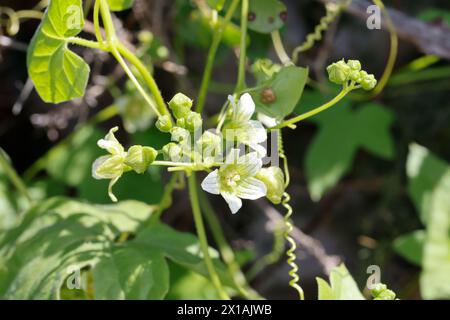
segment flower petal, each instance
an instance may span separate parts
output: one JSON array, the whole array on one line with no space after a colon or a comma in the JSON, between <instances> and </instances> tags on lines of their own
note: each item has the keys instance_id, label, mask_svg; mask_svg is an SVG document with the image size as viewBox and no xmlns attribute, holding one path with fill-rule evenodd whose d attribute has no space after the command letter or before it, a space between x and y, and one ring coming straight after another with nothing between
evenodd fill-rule
<instances>
[{"instance_id":1,"label":"flower petal","mask_svg":"<svg viewBox=\"0 0 450 320\"><path fill-rule=\"evenodd\" d=\"M228 165L237 163L237 162L239 158L240 150L235 148L232 148L228 153L226 157L225 163Z\"/></svg>"},{"instance_id":2,"label":"flower petal","mask_svg":"<svg viewBox=\"0 0 450 320\"><path fill-rule=\"evenodd\" d=\"M242 206L242 201L240 198L233 194L228 192L222 192L221 194L227 203L232 213L233 214L237 213Z\"/></svg>"},{"instance_id":3,"label":"flower petal","mask_svg":"<svg viewBox=\"0 0 450 320\"><path fill-rule=\"evenodd\" d=\"M109 133L106 135L104 139L100 139L97 143L99 147L106 150L110 153L114 155L118 155L124 152L124 148L116 138L114 134L114 133L118 131L118 127L113 127L115 128L110 129Z\"/></svg>"},{"instance_id":4,"label":"flower petal","mask_svg":"<svg viewBox=\"0 0 450 320\"><path fill-rule=\"evenodd\" d=\"M120 175L110 181L108 188L108 194L110 198L113 202L118 202L118 200L116 196L113 193L112 189L113 187L117 182L120 179L121 175Z\"/></svg>"},{"instance_id":5,"label":"flower petal","mask_svg":"<svg viewBox=\"0 0 450 320\"><path fill-rule=\"evenodd\" d=\"M241 181L240 182L237 187L237 196L243 199L255 200L265 196L267 192L267 188L263 182L257 179L252 177L248 177Z\"/></svg>"},{"instance_id":6,"label":"flower petal","mask_svg":"<svg viewBox=\"0 0 450 320\"><path fill-rule=\"evenodd\" d=\"M261 143L267 140L267 132L261 122L254 120L250 120L249 122L250 126L249 131L250 129L249 135L250 133L250 141L253 143Z\"/></svg>"},{"instance_id":7,"label":"flower petal","mask_svg":"<svg viewBox=\"0 0 450 320\"><path fill-rule=\"evenodd\" d=\"M92 176L96 179L112 179L122 174L124 169L124 158L121 156L103 156L95 160L92 167Z\"/></svg>"},{"instance_id":8,"label":"flower petal","mask_svg":"<svg viewBox=\"0 0 450 320\"><path fill-rule=\"evenodd\" d=\"M250 94L248 93L244 93L240 98L237 106L234 110L233 117L233 121L240 122L246 122L250 120L255 110L255 104Z\"/></svg>"},{"instance_id":9,"label":"flower petal","mask_svg":"<svg viewBox=\"0 0 450 320\"><path fill-rule=\"evenodd\" d=\"M208 174L206 178L202 181L201 186L204 191L217 195L220 194L220 185L219 181L218 170L217 169L212 172Z\"/></svg>"},{"instance_id":10,"label":"flower petal","mask_svg":"<svg viewBox=\"0 0 450 320\"><path fill-rule=\"evenodd\" d=\"M261 170L262 166L262 161L261 159L256 152L251 152L239 158L237 162L237 169L240 175L245 178L246 177L252 177L254 176Z\"/></svg>"},{"instance_id":11,"label":"flower petal","mask_svg":"<svg viewBox=\"0 0 450 320\"><path fill-rule=\"evenodd\" d=\"M270 128L274 127L278 124L276 118L273 118L266 115L262 113L258 113L257 116L258 121L259 121L265 126L268 128Z\"/></svg>"}]
</instances>

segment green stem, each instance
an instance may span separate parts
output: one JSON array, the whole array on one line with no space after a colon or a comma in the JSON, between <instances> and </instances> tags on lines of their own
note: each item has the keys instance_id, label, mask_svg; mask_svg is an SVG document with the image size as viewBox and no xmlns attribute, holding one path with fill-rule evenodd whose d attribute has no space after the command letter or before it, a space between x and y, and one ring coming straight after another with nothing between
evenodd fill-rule
<instances>
[{"instance_id":1,"label":"green stem","mask_svg":"<svg viewBox=\"0 0 450 320\"><path fill-rule=\"evenodd\" d=\"M330 101L321 106L303 114L293 118L285 121L278 125L272 128L271 129L271 130L284 128L285 127L291 126L299 122L316 115L319 113L324 111L328 109L336 104L344 98L349 92L353 90L353 87L349 86L349 87L344 88L339 94Z\"/></svg>"},{"instance_id":2,"label":"green stem","mask_svg":"<svg viewBox=\"0 0 450 320\"><path fill-rule=\"evenodd\" d=\"M245 79L246 52L247 46L247 30L248 20L249 0L242 0L241 7L241 29L240 50L239 63L238 76L238 80L235 92L238 92L244 90L246 86Z\"/></svg>"},{"instance_id":3,"label":"green stem","mask_svg":"<svg viewBox=\"0 0 450 320\"><path fill-rule=\"evenodd\" d=\"M228 271L240 293L243 296L250 299L262 299L262 297L250 287L236 260L234 253L227 241L222 229L222 226L205 194L203 192L200 196L200 204L215 241L216 242L222 257L227 266Z\"/></svg>"},{"instance_id":4,"label":"green stem","mask_svg":"<svg viewBox=\"0 0 450 320\"><path fill-rule=\"evenodd\" d=\"M32 198L28 192L26 185L23 182L20 177L14 169L9 163L3 151L3 150L0 149L0 166L3 168L4 172L15 187L27 200L31 205L32 202Z\"/></svg>"},{"instance_id":5,"label":"green stem","mask_svg":"<svg viewBox=\"0 0 450 320\"><path fill-rule=\"evenodd\" d=\"M202 113L205 103L208 89L216 54L221 41L223 36L224 31L226 27L230 21L238 5L240 0L233 0L222 22L218 20L213 38L212 43L208 52L207 61L200 88L196 110L198 113Z\"/></svg>"},{"instance_id":6,"label":"green stem","mask_svg":"<svg viewBox=\"0 0 450 320\"><path fill-rule=\"evenodd\" d=\"M109 49L102 44L101 43L76 37L70 37L72 38L68 38L67 41L72 44L78 45L94 49L98 49L107 51Z\"/></svg>"},{"instance_id":7,"label":"green stem","mask_svg":"<svg viewBox=\"0 0 450 320\"><path fill-rule=\"evenodd\" d=\"M380 0L373 0L373 3L379 7L380 7L386 21L387 26L390 34L390 50L389 54L388 61L382 76L378 82L377 86L373 90L370 96L372 98L376 96L383 91L389 80L395 66L398 54L398 37L395 26L387 10L384 5L384 3Z\"/></svg>"},{"instance_id":8,"label":"green stem","mask_svg":"<svg viewBox=\"0 0 450 320\"><path fill-rule=\"evenodd\" d=\"M147 103L156 114L158 117L162 115L150 97L145 90L141 85L119 52L116 47L112 46L111 48L111 52L112 54L116 59L122 67L129 78L133 83L136 87Z\"/></svg>"},{"instance_id":9,"label":"green stem","mask_svg":"<svg viewBox=\"0 0 450 320\"><path fill-rule=\"evenodd\" d=\"M99 15L100 9L100 0L95 0L94 8L93 13L93 23L94 21L95 34L98 42L99 42L102 46L104 42L100 29Z\"/></svg>"},{"instance_id":10,"label":"green stem","mask_svg":"<svg viewBox=\"0 0 450 320\"><path fill-rule=\"evenodd\" d=\"M272 41L274 46L274 48L276 53L282 63L282 64L286 65L293 64L291 60L284 47L283 43L281 39L281 36L278 30L271 32Z\"/></svg>"},{"instance_id":11,"label":"green stem","mask_svg":"<svg viewBox=\"0 0 450 320\"><path fill-rule=\"evenodd\" d=\"M215 269L211 258L209 254L209 248L208 244L204 225L200 208L198 196L197 187L196 175L193 173L188 179L190 195L191 206L199 240L205 264L212 282L218 293L220 298L224 300L229 300L230 298L223 288L220 280L217 274Z\"/></svg>"},{"instance_id":12,"label":"green stem","mask_svg":"<svg viewBox=\"0 0 450 320\"><path fill-rule=\"evenodd\" d=\"M165 115L170 114L165 103L160 91L156 83L156 82L151 74L142 62L142 61L137 58L128 48L121 43L118 44L118 49L121 54L139 71L150 90L153 96L161 114Z\"/></svg>"}]
</instances>

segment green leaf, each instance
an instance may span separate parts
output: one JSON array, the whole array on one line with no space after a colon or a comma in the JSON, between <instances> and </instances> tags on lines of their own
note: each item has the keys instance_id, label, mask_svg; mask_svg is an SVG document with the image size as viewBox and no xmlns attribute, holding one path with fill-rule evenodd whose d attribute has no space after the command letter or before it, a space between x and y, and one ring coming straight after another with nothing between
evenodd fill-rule
<instances>
[{"instance_id":1,"label":"green leaf","mask_svg":"<svg viewBox=\"0 0 450 320\"><path fill-rule=\"evenodd\" d=\"M261 33L270 33L283 27L285 22L287 12L286 7L281 1L275 0L267 0L261 1L255 0L249 2L249 16L248 27L252 30Z\"/></svg>"},{"instance_id":2,"label":"green leaf","mask_svg":"<svg viewBox=\"0 0 450 320\"><path fill-rule=\"evenodd\" d=\"M410 148L410 152L407 164L407 172L409 179L409 192L421 214L422 220L426 226L426 233L423 251L422 265L423 269L420 279L421 290L422 296L426 299L433 299L450 298L450 282L448 282L450 271L450 166L445 162L431 154L427 149L418 145L414 144Z\"/></svg>"},{"instance_id":3,"label":"green leaf","mask_svg":"<svg viewBox=\"0 0 450 320\"><path fill-rule=\"evenodd\" d=\"M27 60L29 74L35 86L38 93L45 102L55 103L59 103L81 97L83 97L89 76L90 68L78 55L68 49L68 38L76 36L82 31L84 24L84 20L81 0L52 0L42 21L29 46Z\"/></svg>"},{"instance_id":4,"label":"green leaf","mask_svg":"<svg viewBox=\"0 0 450 320\"><path fill-rule=\"evenodd\" d=\"M333 269L330 274L330 285L323 280L317 277L318 289L319 287L318 296L318 300L365 300L355 281L343 263L342 265Z\"/></svg>"},{"instance_id":5,"label":"green leaf","mask_svg":"<svg viewBox=\"0 0 450 320\"><path fill-rule=\"evenodd\" d=\"M259 84L258 85L258 90L250 92L256 105L257 110L269 116L280 120L284 119L287 115L291 114L301 98L308 76L308 69L294 66L286 66L288 67L283 67L268 80Z\"/></svg>"},{"instance_id":6,"label":"green leaf","mask_svg":"<svg viewBox=\"0 0 450 320\"><path fill-rule=\"evenodd\" d=\"M136 236L135 241L137 242L162 251L166 257L190 270L191 270L204 276L208 276L208 272L203 261L203 255L201 251L198 239L191 234L178 232L167 226L162 224L158 224L141 232ZM213 260L216 270L223 283L229 287L234 288L234 282L230 277L225 266L220 262L218 253L214 249L210 249L210 255Z\"/></svg>"},{"instance_id":7,"label":"green leaf","mask_svg":"<svg viewBox=\"0 0 450 320\"><path fill-rule=\"evenodd\" d=\"M225 5L226 0L207 0L208 5L218 11L221 11L224 7L224 3Z\"/></svg>"},{"instance_id":8,"label":"green leaf","mask_svg":"<svg viewBox=\"0 0 450 320\"><path fill-rule=\"evenodd\" d=\"M153 209L147 205L131 202L107 206L94 206L62 198L53 198L35 206L25 213L21 223L16 227L1 235L0 240L0 296L5 299L54 299L59 298L59 290L66 277L70 275L69 270L74 267L81 269L87 267L95 265L102 258L105 248L111 247L118 235L123 232L135 232L138 225L149 217Z\"/></svg>"},{"instance_id":9,"label":"green leaf","mask_svg":"<svg viewBox=\"0 0 450 320\"><path fill-rule=\"evenodd\" d=\"M394 244L394 248L397 253L410 262L420 267L422 263L423 252L423 248L425 240L426 235L424 230L418 230L402 236L401 236L395 240Z\"/></svg>"},{"instance_id":10,"label":"green leaf","mask_svg":"<svg viewBox=\"0 0 450 320\"><path fill-rule=\"evenodd\" d=\"M426 235L424 230L418 230L401 236L394 241L394 248L396 252L408 261L418 266L421 266L422 262L423 253L423 249Z\"/></svg>"},{"instance_id":11,"label":"green leaf","mask_svg":"<svg viewBox=\"0 0 450 320\"><path fill-rule=\"evenodd\" d=\"M111 11L121 11L129 9L133 6L134 2L134 0L108 0L108 4Z\"/></svg>"},{"instance_id":12,"label":"green leaf","mask_svg":"<svg viewBox=\"0 0 450 320\"><path fill-rule=\"evenodd\" d=\"M98 264L93 268L94 288L95 298L102 300L106 299L111 300L127 299L140 300L149 299L153 300L158 299L163 299L167 293L169 288L169 271L167 263L162 252L157 250L149 250L149 248L131 242L113 247L110 252L106 253Z\"/></svg>"},{"instance_id":13,"label":"green leaf","mask_svg":"<svg viewBox=\"0 0 450 320\"><path fill-rule=\"evenodd\" d=\"M308 148L305 161L305 167L308 184L312 199L317 201L345 175L351 168L355 155L359 148L363 148L372 153L385 159L392 159L394 152L394 147L390 131L390 127L393 120L392 112L377 104L372 103L361 105L355 112L345 103L340 103L331 109L324 112L310 119L319 125L319 131Z\"/></svg>"}]
</instances>

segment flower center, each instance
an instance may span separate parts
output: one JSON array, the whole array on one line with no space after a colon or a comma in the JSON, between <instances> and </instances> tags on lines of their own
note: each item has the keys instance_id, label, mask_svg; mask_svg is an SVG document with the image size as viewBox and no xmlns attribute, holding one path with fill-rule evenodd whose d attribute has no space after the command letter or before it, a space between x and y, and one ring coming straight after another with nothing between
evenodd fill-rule
<instances>
[{"instance_id":1,"label":"flower center","mask_svg":"<svg viewBox=\"0 0 450 320\"><path fill-rule=\"evenodd\" d=\"M226 189L230 191L234 189L238 184L241 179L241 177L237 170L233 169L229 170L227 170L227 171L223 173L222 180L222 186Z\"/></svg>"}]
</instances>

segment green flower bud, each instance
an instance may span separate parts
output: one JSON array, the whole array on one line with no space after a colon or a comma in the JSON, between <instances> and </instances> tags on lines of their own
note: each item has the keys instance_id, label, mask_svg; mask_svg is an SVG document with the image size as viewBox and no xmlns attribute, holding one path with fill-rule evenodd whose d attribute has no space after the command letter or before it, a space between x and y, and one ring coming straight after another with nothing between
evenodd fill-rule
<instances>
[{"instance_id":1,"label":"green flower bud","mask_svg":"<svg viewBox=\"0 0 450 320\"><path fill-rule=\"evenodd\" d=\"M169 108L173 111L174 115L177 119L186 118L189 113L192 107L193 103L193 102L190 98L185 95L181 93L177 93L172 99L169 103Z\"/></svg>"},{"instance_id":2,"label":"green flower bud","mask_svg":"<svg viewBox=\"0 0 450 320\"><path fill-rule=\"evenodd\" d=\"M362 88L365 90L371 90L376 87L377 83L378 83L377 80L373 74L370 74L368 75L362 79L361 84Z\"/></svg>"},{"instance_id":3,"label":"green flower bud","mask_svg":"<svg viewBox=\"0 0 450 320\"><path fill-rule=\"evenodd\" d=\"M150 147L145 147L137 145L131 147L128 151L125 160L125 164L132 168L136 172L140 174L144 173L157 157L158 152L154 149Z\"/></svg>"},{"instance_id":4,"label":"green flower bud","mask_svg":"<svg viewBox=\"0 0 450 320\"><path fill-rule=\"evenodd\" d=\"M329 76L329 80L334 83L342 85L348 81L352 69L342 60L335 63L334 63L327 67L327 71Z\"/></svg>"},{"instance_id":5,"label":"green flower bud","mask_svg":"<svg viewBox=\"0 0 450 320\"><path fill-rule=\"evenodd\" d=\"M349 60L347 63L347 64L352 70L356 71L360 71L361 69L361 65L360 61L356 60Z\"/></svg>"},{"instance_id":6,"label":"green flower bud","mask_svg":"<svg viewBox=\"0 0 450 320\"><path fill-rule=\"evenodd\" d=\"M149 31L140 31L138 35L138 40L142 43L149 43L153 41L154 37L153 33Z\"/></svg>"},{"instance_id":7,"label":"green flower bud","mask_svg":"<svg viewBox=\"0 0 450 320\"><path fill-rule=\"evenodd\" d=\"M172 141L178 142L183 144L186 143L190 143L190 138L191 136L188 130L185 129L180 127L176 127L172 128L170 132L171 132Z\"/></svg>"},{"instance_id":8,"label":"green flower bud","mask_svg":"<svg viewBox=\"0 0 450 320\"><path fill-rule=\"evenodd\" d=\"M201 116L199 113L191 111L187 116L185 122L185 128L190 131L193 132L202 127L203 121Z\"/></svg>"},{"instance_id":9,"label":"green flower bud","mask_svg":"<svg viewBox=\"0 0 450 320\"><path fill-rule=\"evenodd\" d=\"M374 89L377 84L377 80L376 80L374 75L371 74L362 79L361 84L361 85L364 90L370 90Z\"/></svg>"},{"instance_id":10,"label":"green flower bud","mask_svg":"<svg viewBox=\"0 0 450 320\"><path fill-rule=\"evenodd\" d=\"M350 74L350 80L355 81L353 82L360 83L362 81L361 74L359 71L353 70L352 70Z\"/></svg>"},{"instance_id":11,"label":"green flower bud","mask_svg":"<svg viewBox=\"0 0 450 320\"><path fill-rule=\"evenodd\" d=\"M262 181L266 185L267 191L266 196L272 203L277 204L281 203L282 197L285 190L285 180L283 172L279 167L271 167L267 168L262 168L256 176L256 178Z\"/></svg>"},{"instance_id":12,"label":"green flower bud","mask_svg":"<svg viewBox=\"0 0 450 320\"><path fill-rule=\"evenodd\" d=\"M183 150L182 149L178 144L171 142L163 147L162 151L165 159L168 160L175 161L179 161L181 158L183 154Z\"/></svg>"},{"instance_id":13,"label":"green flower bud","mask_svg":"<svg viewBox=\"0 0 450 320\"><path fill-rule=\"evenodd\" d=\"M170 132L170 131L172 128L172 121L170 115L163 115L159 117L156 123L156 127L162 132L166 132L164 133Z\"/></svg>"},{"instance_id":14,"label":"green flower bud","mask_svg":"<svg viewBox=\"0 0 450 320\"><path fill-rule=\"evenodd\" d=\"M396 295L393 291L388 289L386 285L384 284L378 283L375 288L371 290L371 293L374 298L374 300L395 300L396 296Z\"/></svg>"}]
</instances>

